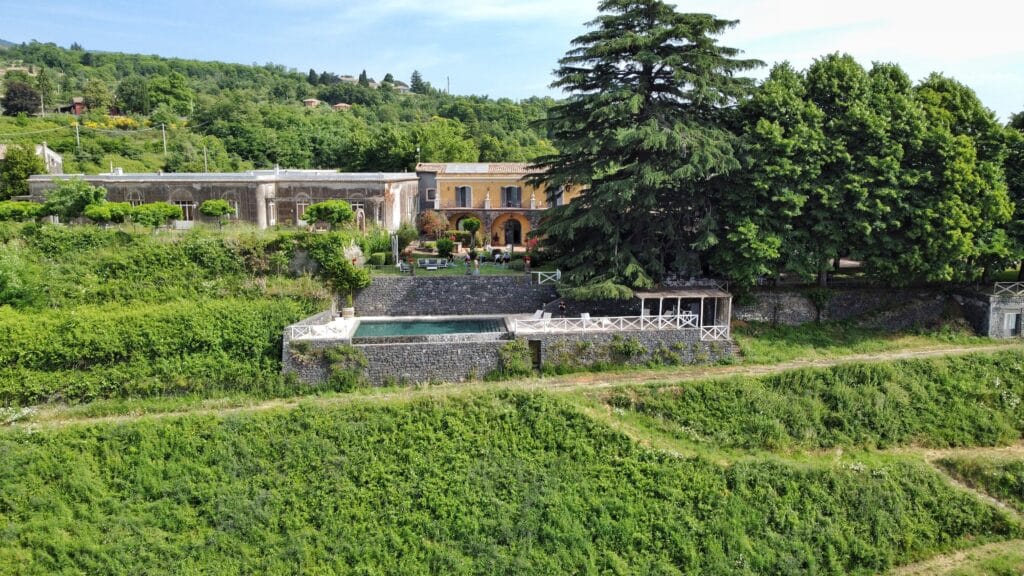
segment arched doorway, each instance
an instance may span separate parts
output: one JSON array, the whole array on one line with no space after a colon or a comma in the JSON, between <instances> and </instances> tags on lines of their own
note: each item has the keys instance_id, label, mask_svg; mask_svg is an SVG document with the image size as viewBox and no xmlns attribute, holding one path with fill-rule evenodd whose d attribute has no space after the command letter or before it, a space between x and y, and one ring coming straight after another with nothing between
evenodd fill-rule
<instances>
[{"instance_id":1,"label":"arched doorway","mask_svg":"<svg viewBox=\"0 0 1024 576\"><path fill-rule=\"evenodd\" d=\"M504 244L518 245L522 244L522 226L518 220L510 219L505 222L504 229Z\"/></svg>"}]
</instances>

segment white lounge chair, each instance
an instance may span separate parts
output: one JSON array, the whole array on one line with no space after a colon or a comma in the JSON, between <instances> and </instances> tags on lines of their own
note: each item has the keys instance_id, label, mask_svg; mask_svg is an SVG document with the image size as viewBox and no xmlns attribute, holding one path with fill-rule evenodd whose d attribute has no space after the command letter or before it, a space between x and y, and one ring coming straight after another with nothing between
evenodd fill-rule
<instances>
[{"instance_id":1,"label":"white lounge chair","mask_svg":"<svg viewBox=\"0 0 1024 576\"><path fill-rule=\"evenodd\" d=\"M589 313L584 312L580 314L581 322L583 329L589 328L591 324L591 318Z\"/></svg>"},{"instance_id":2,"label":"white lounge chair","mask_svg":"<svg viewBox=\"0 0 1024 576\"><path fill-rule=\"evenodd\" d=\"M534 320L539 320L543 318L544 312L543 310L536 310L531 319Z\"/></svg>"}]
</instances>

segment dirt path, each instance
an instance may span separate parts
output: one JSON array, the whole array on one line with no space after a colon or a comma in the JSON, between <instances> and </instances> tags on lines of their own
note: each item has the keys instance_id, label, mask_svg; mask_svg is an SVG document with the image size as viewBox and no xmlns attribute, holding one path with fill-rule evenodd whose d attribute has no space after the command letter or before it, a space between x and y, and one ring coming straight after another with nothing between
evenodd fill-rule
<instances>
[{"instance_id":1,"label":"dirt path","mask_svg":"<svg viewBox=\"0 0 1024 576\"><path fill-rule=\"evenodd\" d=\"M312 397L287 398L262 401L241 401L225 407L225 399L214 399L162 410L158 407L145 407L145 401L140 402L140 408L148 411L104 416L78 415L73 408L46 405L28 409L25 415L8 424L7 428L57 428L74 425L115 424L145 419L159 419L186 416L226 416L243 413L293 409L303 406L333 406L357 403L398 401L422 398L443 398L495 390L542 391L561 393L590 389L596 390L626 385L648 385L671 384L688 381L726 378L736 376L758 377L803 368L824 368L855 363L872 363L1018 350L1024 348L1020 343L1002 343L982 346L939 346L917 349L853 355L836 358L806 360L764 365L733 365L702 367L691 366L668 369L604 373L586 373L499 382L480 382L399 389L377 390L370 389L352 393Z\"/></svg>"},{"instance_id":2,"label":"dirt path","mask_svg":"<svg viewBox=\"0 0 1024 576\"><path fill-rule=\"evenodd\" d=\"M1009 553L1018 553L1024 549L1024 540L1013 540L985 545L935 557L918 563L896 568L889 572L889 576L937 576L948 573L969 562L974 563Z\"/></svg>"}]
</instances>

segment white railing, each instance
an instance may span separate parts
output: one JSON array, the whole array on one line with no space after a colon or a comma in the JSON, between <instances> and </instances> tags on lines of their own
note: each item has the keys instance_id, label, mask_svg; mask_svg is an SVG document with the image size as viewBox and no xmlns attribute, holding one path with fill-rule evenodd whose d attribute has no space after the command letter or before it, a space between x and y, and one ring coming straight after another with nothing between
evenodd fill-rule
<instances>
[{"instance_id":1,"label":"white railing","mask_svg":"<svg viewBox=\"0 0 1024 576\"><path fill-rule=\"evenodd\" d=\"M557 270L553 272L546 272L536 271L531 273L534 283L539 285L550 284L557 284L561 278L561 270Z\"/></svg>"},{"instance_id":2,"label":"white railing","mask_svg":"<svg viewBox=\"0 0 1024 576\"><path fill-rule=\"evenodd\" d=\"M730 333L729 326L706 326L701 328L701 341L721 341L730 339L729 331Z\"/></svg>"},{"instance_id":3,"label":"white railing","mask_svg":"<svg viewBox=\"0 0 1024 576\"><path fill-rule=\"evenodd\" d=\"M1011 296L1015 297L1024 296L1024 282L996 282L994 289L994 295L999 296Z\"/></svg>"},{"instance_id":4,"label":"white railing","mask_svg":"<svg viewBox=\"0 0 1024 576\"><path fill-rule=\"evenodd\" d=\"M523 319L515 319L515 332L520 333L571 332L633 331L656 330L678 330L699 328L699 317L693 313L675 316L648 316L577 318ZM724 331L724 339L728 339L728 326L706 327L706 329L717 328ZM722 339L718 332L708 332L714 335L713 339Z\"/></svg>"},{"instance_id":5,"label":"white railing","mask_svg":"<svg viewBox=\"0 0 1024 576\"><path fill-rule=\"evenodd\" d=\"M346 337L346 331L337 328L329 325L300 325L289 327L289 340L319 339L339 339Z\"/></svg>"}]
</instances>

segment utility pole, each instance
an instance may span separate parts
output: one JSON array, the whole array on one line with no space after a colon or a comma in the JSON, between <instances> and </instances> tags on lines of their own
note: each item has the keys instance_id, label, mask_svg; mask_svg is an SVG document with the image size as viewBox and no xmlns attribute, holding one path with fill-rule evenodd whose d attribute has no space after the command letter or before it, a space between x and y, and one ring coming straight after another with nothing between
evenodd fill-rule
<instances>
[{"instance_id":1,"label":"utility pole","mask_svg":"<svg viewBox=\"0 0 1024 576\"><path fill-rule=\"evenodd\" d=\"M204 144L203 148L204 156L204 172L208 172L207 148Z\"/></svg>"},{"instance_id":2,"label":"utility pole","mask_svg":"<svg viewBox=\"0 0 1024 576\"><path fill-rule=\"evenodd\" d=\"M165 125L161 123L161 127L163 139L163 152L166 157L167 154L167 145L166 134Z\"/></svg>"},{"instance_id":3,"label":"utility pole","mask_svg":"<svg viewBox=\"0 0 1024 576\"><path fill-rule=\"evenodd\" d=\"M80 154L81 151L80 138L79 128L79 124L76 120L75 126L76 144L77 150Z\"/></svg>"}]
</instances>

